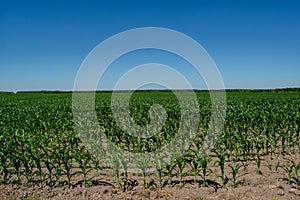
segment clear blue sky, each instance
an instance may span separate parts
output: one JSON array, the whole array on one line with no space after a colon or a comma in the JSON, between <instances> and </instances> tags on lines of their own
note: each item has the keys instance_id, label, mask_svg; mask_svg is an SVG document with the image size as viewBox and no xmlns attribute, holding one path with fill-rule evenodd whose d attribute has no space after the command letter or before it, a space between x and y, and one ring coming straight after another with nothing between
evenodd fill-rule
<instances>
[{"instance_id":1,"label":"clear blue sky","mask_svg":"<svg viewBox=\"0 0 300 200\"><path fill-rule=\"evenodd\" d=\"M246 0L242 1L211 0L203 1L157 1L153 0L141 1L29 1L1 0L0 8L0 91L39 90L72 90L76 74L82 61L93 48L102 41L115 34L133 28L152 26L170 28L181 32L191 37L200 43L211 56L219 68L226 88L259 88L300 87L300 1L295 0L267 1ZM133 63L141 63L150 61L167 62L181 64L167 54L154 51L128 56L126 62L129 67ZM116 72L122 72L117 67L113 67L102 81L108 88L113 86ZM192 82L195 78L192 71L186 70L185 74ZM201 83L191 83L197 87L202 88Z\"/></svg>"}]
</instances>

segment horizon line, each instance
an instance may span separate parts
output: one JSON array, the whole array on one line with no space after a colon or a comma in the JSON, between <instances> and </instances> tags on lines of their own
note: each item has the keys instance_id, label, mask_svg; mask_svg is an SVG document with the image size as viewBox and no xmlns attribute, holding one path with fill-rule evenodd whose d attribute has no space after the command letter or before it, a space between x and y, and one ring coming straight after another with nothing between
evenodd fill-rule
<instances>
[{"instance_id":1,"label":"horizon line","mask_svg":"<svg viewBox=\"0 0 300 200\"><path fill-rule=\"evenodd\" d=\"M218 89L214 89L210 90L206 89L142 89L132 90L128 89L120 90L108 90L110 89L104 90L76 90L78 91L70 90L30 90L10 91L0 91L0 93L12 93L16 94L25 93L78 93L83 92L81 93L94 92L98 93L105 92L130 92L134 91L141 92L154 92L156 91L161 92L180 91L196 91L194 92L200 91L204 92L213 91L276 91L280 90L284 91L284 90L288 91L292 90L296 91L300 91L300 87L284 87L280 88L238 88Z\"/></svg>"}]
</instances>

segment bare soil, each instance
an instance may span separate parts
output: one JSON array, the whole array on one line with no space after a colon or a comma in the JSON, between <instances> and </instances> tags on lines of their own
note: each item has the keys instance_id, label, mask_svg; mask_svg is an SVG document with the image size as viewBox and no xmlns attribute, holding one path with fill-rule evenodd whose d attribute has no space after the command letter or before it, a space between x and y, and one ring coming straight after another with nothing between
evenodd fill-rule
<instances>
[{"instance_id":1,"label":"bare soil","mask_svg":"<svg viewBox=\"0 0 300 200\"><path fill-rule=\"evenodd\" d=\"M275 156L271 157L266 157L262 160L262 164L261 168L262 174L258 174L257 167L255 161L250 161L246 169L241 169L239 173L238 183L238 187L233 187L230 168L226 165L225 172L226 176L229 178L229 182L224 186L218 185L222 183L218 177L208 177L212 183L206 187L193 184L193 177L189 176L185 177L181 188L175 178L173 181L174 185L170 186L168 185L160 189L156 187L145 189L143 186L142 176L131 174L128 180L132 183L132 187L123 188L122 186L118 186L115 181L113 175L114 173L112 169L107 169L103 171L95 172L91 172L90 176L92 181L92 186L85 188L82 185L82 181L79 177L72 182L73 187L63 186L59 186L53 187L36 185L30 186L11 184L5 185L0 183L0 199L55 199L59 200L76 199L137 199L226 199L230 200L239 199L254 199L287 200L300 199L300 187L294 183L288 184L286 172L281 167L276 170L275 166L278 162L282 165L288 162L280 156ZM296 162L300 162L299 154L295 154L288 157ZM155 184L158 180L153 173L147 177L148 184L155 177ZM213 174L218 174L218 168L211 166ZM228 163L233 165L234 163Z\"/></svg>"}]
</instances>

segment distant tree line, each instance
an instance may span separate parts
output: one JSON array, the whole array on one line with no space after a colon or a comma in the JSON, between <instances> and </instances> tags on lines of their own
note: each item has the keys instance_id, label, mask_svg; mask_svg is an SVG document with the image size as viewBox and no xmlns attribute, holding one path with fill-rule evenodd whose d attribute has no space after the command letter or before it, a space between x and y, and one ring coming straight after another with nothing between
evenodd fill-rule
<instances>
[{"instance_id":1,"label":"distant tree line","mask_svg":"<svg viewBox=\"0 0 300 200\"><path fill-rule=\"evenodd\" d=\"M226 89L226 92L300 92L300 88L276 88L274 89Z\"/></svg>"},{"instance_id":2,"label":"distant tree line","mask_svg":"<svg viewBox=\"0 0 300 200\"><path fill-rule=\"evenodd\" d=\"M286 88L266 89L227 89L224 91L229 92L300 92L300 88L295 87L293 88ZM72 93L75 91L67 91L55 90L51 91L46 90L42 90L40 91L19 91L15 93L20 94L27 94L31 93L36 94L51 94L68 93ZM139 90L134 92L171 92L172 90L167 89L165 90L161 89L155 90L148 89L146 90ZM179 89L177 90L176 89L172 91L188 91L204 92L208 92L208 90L181 90ZM96 91L96 93L111 93L112 91L108 90L104 90L106 91ZM14 94L14 92L0 91L0 94ZM93 92L95 91L76 91L74 92L86 93ZM129 90L121 90L119 91L114 91L115 92L133 92ZM217 91L219 90L214 90Z\"/></svg>"}]
</instances>

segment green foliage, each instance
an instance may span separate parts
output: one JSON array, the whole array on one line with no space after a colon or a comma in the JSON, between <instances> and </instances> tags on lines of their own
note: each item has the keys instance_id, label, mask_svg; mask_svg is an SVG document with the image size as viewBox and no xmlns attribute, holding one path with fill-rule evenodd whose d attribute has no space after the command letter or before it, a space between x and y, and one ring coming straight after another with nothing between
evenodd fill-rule
<instances>
[{"instance_id":1,"label":"green foliage","mask_svg":"<svg viewBox=\"0 0 300 200\"><path fill-rule=\"evenodd\" d=\"M188 151L172 163L162 168L164 161L158 157L154 161L157 165L157 180L152 180L147 184L145 164L151 161L140 159L137 167L141 170L143 187L152 187L156 185L161 188L174 182L174 176L179 178L179 186L183 186L188 176L192 176L194 184L208 186L213 181L209 179L211 173L210 160L221 171L216 176L223 186L227 183L230 176L235 188L238 184L238 179L241 175L240 169L247 160L254 160L257 166L258 173L261 174L261 163L266 155L286 155L290 152L300 150L300 96L299 92L236 92L232 91L227 94L227 110L224 128L211 154L204 158L201 153L202 142L210 123L211 104L208 92L197 92L200 114L200 123L196 138ZM104 163L105 153L100 147L97 152L91 152L83 144L75 128L72 111L72 94L0 94L0 176L2 184L35 184L57 186L65 184L71 187L74 176L79 174L82 179L82 186L89 187L92 183L89 173L93 170L103 170L101 163ZM152 105L159 104L166 110L167 118L160 131L147 138L140 138L129 135L118 126L113 116L111 108L111 93L97 93L95 105L98 121L104 132L111 142L123 150L140 153L154 151L170 143L172 139L179 129L182 117L185 116L175 95L170 92L137 92L130 98L130 115L134 122L141 126L147 126L150 122L149 110ZM115 170L115 180L119 185L121 180L125 180L124 187L135 181L130 180L127 171L129 161L121 155L120 160L112 159ZM285 165L277 164L276 168L280 167L286 171L288 182L300 184L299 172L300 164L291 162ZM225 174L226 166L231 172L231 176ZM125 172L123 176L118 169L123 168ZM118 107L118 111L122 112L123 107ZM99 154L97 158L92 155L95 153ZM159 120L162 116L156 116ZM186 102L187 108L190 103ZM186 170L191 167L191 171Z\"/></svg>"}]
</instances>

